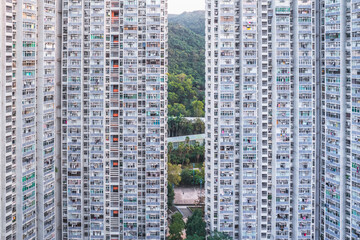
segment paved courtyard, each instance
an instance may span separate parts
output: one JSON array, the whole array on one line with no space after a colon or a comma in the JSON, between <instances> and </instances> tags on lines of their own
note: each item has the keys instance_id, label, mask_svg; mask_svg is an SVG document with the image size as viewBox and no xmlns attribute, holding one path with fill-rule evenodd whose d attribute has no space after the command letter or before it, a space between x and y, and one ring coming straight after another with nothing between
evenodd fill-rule
<instances>
[{"instance_id":1,"label":"paved courtyard","mask_svg":"<svg viewBox=\"0 0 360 240\"><path fill-rule=\"evenodd\" d=\"M174 205L194 205L198 201L200 194L200 188L190 187L175 187L174 191L175 193ZM201 192L201 196L204 196L204 189L202 189Z\"/></svg>"}]
</instances>

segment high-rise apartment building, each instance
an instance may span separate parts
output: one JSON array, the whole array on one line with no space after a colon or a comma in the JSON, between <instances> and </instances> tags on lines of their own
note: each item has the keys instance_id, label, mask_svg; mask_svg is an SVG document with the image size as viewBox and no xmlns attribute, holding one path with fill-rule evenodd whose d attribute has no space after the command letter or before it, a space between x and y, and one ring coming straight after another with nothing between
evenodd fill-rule
<instances>
[{"instance_id":1,"label":"high-rise apartment building","mask_svg":"<svg viewBox=\"0 0 360 240\"><path fill-rule=\"evenodd\" d=\"M262 1L252 0L206 0L206 7L206 144L206 183L205 216L208 230L224 232L236 239L315 239L316 173L316 123L315 119L316 107L316 94L315 90L317 70L316 65L316 5L314 0L291 1L287 0Z\"/></svg>"},{"instance_id":2,"label":"high-rise apartment building","mask_svg":"<svg viewBox=\"0 0 360 240\"><path fill-rule=\"evenodd\" d=\"M166 144L167 124L167 0L62 0L62 52L61 107L62 125L61 129L62 195L62 239L165 239L166 227L166 208L167 149Z\"/></svg>"},{"instance_id":3,"label":"high-rise apartment building","mask_svg":"<svg viewBox=\"0 0 360 240\"><path fill-rule=\"evenodd\" d=\"M321 239L360 239L360 145L359 141L360 133L360 97L359 93L360 89L360 34L360 2L354 1L332 0L334 1L321 1L321 19L323 23L321 30L322 46L322 74L321 78L322 86L322 114L318 116L322 120L321 161L321 228Z\"/></svg>"},{"instance_id":4,"label":"high-rise apartment building","mask_svg":"<svg viewBox=\"0 0 360 240\"><path fill-rule=\"evenodd\" d=\"M15 215L14 211L15 207L15 183L15 167L14 163L15 159L13 153L14 149L13 142L14 135L13 130L13 97L13 6L12 1L1 1L0 6L0 76L0 137L3 141L0 147L0 217L0 239L11 239L15 237L14 226L14 220Z\"/></svg>"},{"instance_id":5,"label":"high-rise apartment building","mask_svg":"<svg viewBox=\"0 0 360 240\"><path fill-rule=\"evenodd\" d=\"M0 208L1 216L0 224L1 228L0 239L56 239L55 196L55 123L55 68L56 64L55 31L56 8L55 0L38 1L32 0L7 0L1 2L1 17L0 26L1 32L0 47L1 65L0 69L1 87L1 138L4 142L1 147L0 153L1 165L1 204Z\"/></svg>"},{"instance_id":6,"label":"high-rise apartment building","mask_svg":"<svg viewBox=\"0 0 360 240\"><path fill-rule=\"evenodd\" d=\"M166 230L167 126L167 0L1 0L0 5L0 137L4 142L0 147L0 240L23 239L165 239ZM205 216L208 232L216 230L228 234L235 239L360 239L360 9L360 0L206 0L206 180Z\"/></svg>"}]
</instances>

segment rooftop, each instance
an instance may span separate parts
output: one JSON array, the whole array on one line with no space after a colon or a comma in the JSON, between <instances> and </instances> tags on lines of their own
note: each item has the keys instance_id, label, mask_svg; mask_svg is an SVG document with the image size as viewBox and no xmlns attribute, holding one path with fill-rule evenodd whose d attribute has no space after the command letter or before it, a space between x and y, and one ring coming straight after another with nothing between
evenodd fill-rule
<instances>
[{"instance_id":1,"label":"rooftop","mask_svg":"<svg viewBox=\"0 0 360 240\"><path fill-rule=\"evenodd\" d=\"M191 135L175 137L167 138L168 142L173 142L171 143L178 142L185 142L185 141L188 136L190 141L195 141L204 140L206 135L204 134L198 134L196 135Z\"/></svg>"}]
</instances>

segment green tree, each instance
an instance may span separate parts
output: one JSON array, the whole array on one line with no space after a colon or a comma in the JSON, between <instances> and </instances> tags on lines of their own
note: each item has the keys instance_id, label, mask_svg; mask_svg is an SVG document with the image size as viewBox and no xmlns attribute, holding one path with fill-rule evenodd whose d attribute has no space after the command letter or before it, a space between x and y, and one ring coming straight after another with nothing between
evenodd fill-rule
<instances>
[{"instance_id":1,"label":"green tree","mask_svg":"<svg viewBox=\"0 0 360 240\"><path fill-rule=\"evenodd\" d=\"M193 176L192 171L193 170L183 169L181 173L181 177L182 181L181 180L181 185L192 185L193 180Z\"/></svg>"},{"instance_id":2,"label":"green tree","mask_svg":"<svg viewBox=\"0 0 360 240\"><path fill-rule=\"evenodd\" d=\"M205 147L200 145L201 144L197 143L193 146L192 153L192 157L196 163L202 162L204 161Z\"/></svg>"},{"instance_id":3,"label":"green tree","mask_svg":"<svg viewBox=\"0 0 360 240\"><path fill-rule=\"evenodd\" d=\"M201 237L196 234L195 235L187 236L186 240L205 240L205 237Z\"/></svg>"},{"instance_id":4,"label":"green tree","mask_svg":"<svg viewBox=\"0 0 360 240\"><path fill-rule=\"evenodd\" d=\"M186 229L186 234L187 236L191 236L196 235L200 237L204 237L205 239L206 233L206 224L203 219L203 214L201 210L197 209L196 209L191 217L189 217L185 227Z\"/></svg>"},{"instance_id":5,"label":"green tree","mask_svg":"<svg viewBox=\"0 0 360 240\"><path fill-rule=\"evenodd\" d=\"M181 166L174 164L168 163L168 182L172 184L179 185L179 184L181 181Z\"/></svg>"},{"instance_id":6,"label":"green tree","mask_svg":"<svg viewBox=\"0 0 360 240\"><path fill-rule=\"evenodd\" d=\"M181 173L181 185L189 186L192 185L200 185L201 180L204 185L204 168L202 168L201 171L197 170L187 169L183 169Z\"/></svg>"},{"instance_id":7,"label":"green tree","mask_svg":"<svg viewBox=\"0 0 360 240\"><path fill-rule=\"evenodd\" d=\"M168 152L171 153L174 149L173 144L174 143L170 142L168 144Z\"/></svg>"},{"instance_id":8,"label":"green tree","mask_svg":"<svg viewBox=\"0 0 360 240\"><path fill-rule=\"evenodd\" d=\"M178 155L181 159L185 157L186 153L185 143L183 142L182 142L178 144L177 153Z\"/></svg>"},{"instance_id":9,"label":"green tree","mask_svg":"<svg viewBox=\"0 0 360 240\"><path fill-rule=\"evenodd\" d=\"M191 121L188 120L184 118L183 117L179 123L179 134L184 135L189 135L194 134L194 127Z\"/></svg>"},{"instance_id":10,"label":"green tree","mask_svg":"<svg viewBox=\"0 0 360 240\"><path fill-rule=\"evenodd\" d=\"M198 34L202 36L205 36L205 12L200 10L199 11L185 12L181 14L177 15L172 14L168 16L169 22L169 23L173 24L177 24L182 26L186 26L189 29Z\"/></svg>"},{"instance_id":11,"label":"green tree","mask_svg":"<svg viewBox=\"0 0 360 240\"><path fill-rule=\"evenodd\" d=\"M169 72L178 74L180 73L184 73L188 75L192 75L196 80L197 87L200 89L204 89L205 75L205 15L203 11L196 11L192 12L188 12L178 15L173 15L169 16Z\"/></svg>"},{"instance_id":12,"label":"green tree","mask_svg":"<svg viewBox=\"0 0 360 240\"><path fill-rule=\"evenodd\" d=\"M173 144L174 143L170 142L168 144L168 161L171 163L174 161L171 159L173 155L172 153L173 149L174 151Z\"/></svg>"},{"instance_id":13,"label":"green tree","mask_svg":"<svg viewBox=\"0 0 360 240\"><path fill-rule=\"evenodd\" d=\"M226 234L221 232L215 231L211 233L207 238L207 240L232 240L232 238Z\"/></svg>"},{"instance_id":14,"label":"green tree","mask_svg":"<svg viewBox=\"0 0 360 240\"><path fill-rule=\"evenodd\" d=\"M184 150L185 152L184 161L187 162L187 158L188 160L191 152L192 147L191 149L191 146L189 145L190 144L185 142L190 141L189 140L188 136L186 141L185 140ZM185 162L181 163L184 164L184 163ZM189 161L190 163L190 160Z\"/></svg>"},{"instance_id":15,"label":"green tree","mask_svg":"<svg viewBox=\"0 0 360 240\"><path fill-rule=\"evenodd\" d=\"M195 174L193 180L193 184L198 185L200 185L200 182L204 183L204 173L201 171L195 170Z\"/></svg>"},{"instance_id":16,"label":"green tree","mask_svg":"<svg viewBox=\"0 0 360 240\"><path fill-rule=\"evenodd\" d=\"M173 75L175 74L168 74L168 100L169 116L203 116L204 114L203 92L196 89L193 85L193 81L194 81L193 77L183 74Z\"/></svg>"},{"instance_id":17,"label":"green tree","mask_svg":"<svg viewBox=\"0 0 360 240\"><path fill-rule=\"evenodd\" d=\"M178 212L173 215L172 214L171 223L169 227L170 239L173 240L181 240L182 238L181 236L183 231L185 227L185 223L181 214L181 213Z\"/></svg>"},{"instance_id":18,"label":"green tree","mask_svg":"<svg viewBox=\"0 0 360 240\"><path fill-rule=\"evenodd\" d=\"M175 196L174 190L172 184L169 183L167 187L168 192L167 190L168 206L168 208L171 208L173 205L174 200Z\"/></svg>"},{"instance_id":19,"label":"green tree","mask_svg":"<svg viewBox=\"0 0 360 240\"><path fill-rule=\"evenodd\" d=\"M199 119L197 119L194 121L186 119L185 118L181 116L173 117L170 116L168 119L168 136L170 137L174 137L188 135L197 134L201 134L205 133L205 126L203 121Z\"/></svg>"},{"instance_id":20,"label":"green tree","mask_svg":"<svg viewBox=\"0 0 360 240\"><path fill-rule=\"evenodd\" d=\"M187 116L188 114L188 113L184 105L179 103L174 103L173 105L169 105L168 107L169 111L169 115L172 116Z\"/></svg>"},{"instance_id":21,"label":"green tree","mask_svg":"<svg viewBox=\"0 0 360 240\"><path fill-rule=\"evenodd\" d=\"M171 104L178 103L180 101L179 99L179 95L174 92L172 92L168 91L168 102L171 103L170 105L169 103L169 107L170 109ZM178 115L173 115L176 116Z\"/></svg>"},{"instance_id":22,"label":"green tree","mask_svg":"<svg viewBox=\"0 0 360 240\"><path fill-rule=\"evenodd\" d=\"M205 179L205 167L203 162L203 166L201 168L199 173L203 180ZM204 181L203 182L204 184Z\"/></svg>"},{"instance_id":23,"label":"green tree","mask_svg":"<svg viewBox=\"0 0 360 240\"><path fill-rule=\"evenodd\" d=\"M183 111L183 116L189 116L193 115L193 110L190 104L194 101L204 102L205 94L205 37L204 26L205 24L203 11L196 11L175 15L169 16L169 65L168 88L168 92L169 110L169 117L173 114L179 114L179 111L175 111L176 108L172 109L175 103L182 104L186 109L186 115ZM180 115L172 115L176 117Z\"/></svg>"},{"instance_id":24,"label":"green tree","mask_svg":"<svg viewBox=\"0 0 360 240\"><path fill-rule=\"evenodd\" d=\"M200 119L196 119L194 123L193 122L194 127L194 131L199 134L201 134L205 133L205 126L204 122Z\"/></svg>"},{"instance_id":25,"label":"green tree","mask_svg":"<svg viewBox=\"0 0 360 240\"><path fill-rule=\"evenodd\" d=\"M205 116L204 107L204 103L201 101L196 100L191 103L191 109L192 117L203 117Z\"/></svg>"},{"instance_id":26,"label":"green tree","mask_svg":"<svg viewBox=\"0 0 360 240\"><path fill-rule=\"evenodd\" d=\"M184 105L189 105L196 95L196 91L193 88L193 79L192 77L182 73L182 74L177 75L171 74L169 74L168 79L168 91L171 93L168 98L169 104L180 103Z\"/></svg>"},{"instance_id":27,"label":"green tree","mask_svg":"<svg viewBox=\"0 0 360 240\"><path fill-rule=\"evenodd\" d=\"M177 117L169 117L168 120L168 128L170 132L169 131L169 136L172 137L180 136L178 132L180 127L180 122L182 121L183 117L179 116Z\"/></svg>"}]
</instances>

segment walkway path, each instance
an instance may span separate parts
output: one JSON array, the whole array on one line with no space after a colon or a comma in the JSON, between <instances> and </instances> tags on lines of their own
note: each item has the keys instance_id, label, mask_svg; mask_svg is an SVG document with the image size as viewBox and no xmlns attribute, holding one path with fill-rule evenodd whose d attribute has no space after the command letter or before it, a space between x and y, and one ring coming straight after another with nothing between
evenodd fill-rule
<instances>
[{"instance_id":1,"label":"walkway path","mask_svg":"<svg viewBox=\"0 0 360 240\"><path fill-rule=\"evenodd\" d=\"M184 220L188 221L187 220L192 214L192 213L188 207L189 206L176 206L177 208L183 216Z\"/></svg>"}]
</instances>

